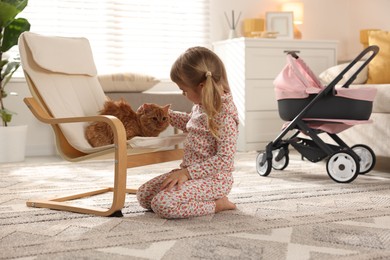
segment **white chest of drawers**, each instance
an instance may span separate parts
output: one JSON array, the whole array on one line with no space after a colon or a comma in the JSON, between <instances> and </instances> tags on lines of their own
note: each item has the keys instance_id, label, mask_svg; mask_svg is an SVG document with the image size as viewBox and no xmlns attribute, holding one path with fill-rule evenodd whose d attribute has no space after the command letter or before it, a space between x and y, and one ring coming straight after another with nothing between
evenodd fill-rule
<instances>
[{"instance_id":1,"label":"white chest of drawers","mask_svg":"<svg viewBox=\"0 0 390 260\"><path fill-rule=\"evenodd\" d=\"M213 49L223 61L225 65L233 97L239 113L240 121L240 133L237 147L239 151L248 151L264 149L267 143L273 140L281 130L283 122L279 117L274 91L273 80L286 64L286 51L296 51L314 73L318 75L327 68L336 65L337 57L337 41L312 41L267 39L237 38L230 40L222 41L213 43Z\"/></svg>"}]
</instances>

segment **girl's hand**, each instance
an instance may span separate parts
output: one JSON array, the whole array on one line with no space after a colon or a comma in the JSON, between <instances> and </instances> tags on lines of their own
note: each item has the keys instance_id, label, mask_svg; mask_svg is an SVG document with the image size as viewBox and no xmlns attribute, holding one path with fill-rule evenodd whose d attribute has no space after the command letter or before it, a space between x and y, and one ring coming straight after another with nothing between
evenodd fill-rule
<instances>
[{"instance_id":1,"label":"girl's hand","mask_svg":"<svg viewBox=\"0 0 390 260\"><path fill-rule=\"evenodd\" d=\"M169 191L176 185L177 185L177 189L180 189L183 183L190 179L191 179L187 169L185 167L184 169L180 169L172 170L170 175L165 179L160 188L162 190L166 189L165 190Z\"/></svg>"}]
</instances>

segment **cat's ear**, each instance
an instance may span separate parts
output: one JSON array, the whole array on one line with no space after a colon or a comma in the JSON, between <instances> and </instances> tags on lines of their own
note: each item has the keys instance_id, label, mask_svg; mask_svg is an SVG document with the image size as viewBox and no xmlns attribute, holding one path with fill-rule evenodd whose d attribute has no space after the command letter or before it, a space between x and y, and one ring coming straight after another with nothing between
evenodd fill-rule
<instances>
[{"instance_id":1,"label":"cat's ear","mask_svg":"<svg viewBox=\"0 0 390 260\"><path fill-rule=\"evenodd\" d=\"M171 104L168 104L166 105L162 108L164 112L168 113L169 108L170 110Z\"/></svg>"},{"instance_id":2,"label":"cat's ear","mask_svg":"<svg viewBox=\"0 0 390 260\"><path fill-rule=\"evenodd\" d=\"M144 113L150 109L151 105L152 104L146 103L143 104L137 109L137 113Z\"/></svg>"},{"instance_id":3,"label":"cat's ear","mask_svg":"<svg viewBox=\"0 0 390 260\"><path fill-rule=\"evenodd\" d=\"M137 113L143 113L144 112L144 108L142 104L141 106L139 106L136 112Z\"/></svg>"}]
</instances>

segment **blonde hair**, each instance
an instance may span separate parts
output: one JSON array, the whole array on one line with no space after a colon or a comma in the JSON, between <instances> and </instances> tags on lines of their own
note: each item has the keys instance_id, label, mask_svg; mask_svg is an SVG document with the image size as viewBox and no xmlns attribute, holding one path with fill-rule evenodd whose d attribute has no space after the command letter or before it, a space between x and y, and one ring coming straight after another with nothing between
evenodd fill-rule
<instances>
[{"instance_id":1,"label":"blonde hair","mask_svg":"<svg viewBox=\"0 0 390 260\"><path fill-rule=\"evenodd\" d=\"M222 105L221 94L230 92L225 68L223 63L219 57L212 51L204 47L192 47L186 51L176 60L172 66L170 74L172 81L179 85L184 85L192 88L195 90L201 83L205 83L201 94L201 103L208 118L208 126L212 134L217 138L219 138L219 126L216 124L215 119L216 115L220 112Z\"/></svg>"}]
</instances>

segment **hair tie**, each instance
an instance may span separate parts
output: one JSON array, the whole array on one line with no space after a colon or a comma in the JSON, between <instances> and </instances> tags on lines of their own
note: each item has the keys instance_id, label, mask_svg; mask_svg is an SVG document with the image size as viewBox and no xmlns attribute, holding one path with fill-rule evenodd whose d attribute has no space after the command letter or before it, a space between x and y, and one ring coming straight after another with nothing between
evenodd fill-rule
<instances>
[{"instance_id":1,"label":"hair tie","mask_svg":"<svg viewBox=\"0 0 390 260\"><path fill-rule=\"evenodd\" d=\"M207 71L205 75L206 77L206 78L210 76L211 78L212 74L210 71Z\"/></svg>"}]
</instances>

